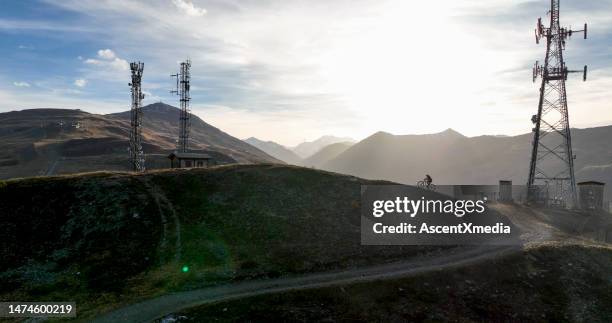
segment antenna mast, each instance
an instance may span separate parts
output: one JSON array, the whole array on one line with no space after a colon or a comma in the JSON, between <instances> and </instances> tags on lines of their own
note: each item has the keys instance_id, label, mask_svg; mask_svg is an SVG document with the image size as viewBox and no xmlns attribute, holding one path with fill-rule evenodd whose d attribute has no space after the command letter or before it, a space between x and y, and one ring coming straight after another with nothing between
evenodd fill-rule
<instances>
[{"instance_id":1,"label":"antenna mast","mask_svg":"<svg viewBox=\"0 0 612 323\"><path fill-rule=\"evenodd\" d=\"M179 73L170 76L176 77L176 90L170 92L179 95L180 106L179 129L179 137L177 145L177 152L187 152L189 142L190 120L190 99L191 101L190 92L190 73L191 61L188 59L181 63Z\"/></svg>"},{"instance_id":2,"label":"antenna mast","mask_svg":"<svg viewBox=\"0 0 612 323\"><path fill-rule=\"evenodd\" d=\"M534 124L533 133L533 142L528 183L528 194L529 200L534 201L544 198L564 201L569 201L572 207L577 206L576 181L574 171L574 156L572 150L566 91L566 81L569 73L582 73L585 82L587 74L587 66L582 70L569 70L565 64L563 56L567 40L575 33L584 32L584 39L588 38L586 23L583 30L571 30L560 26L560 0L551 0L550 21L550 27L545 27L542 22L542 18L538 19L535 34L536 43L539 43L541 39L545 39L547 48L543 67L537 61L533 69L533 83L538 77L542 77L538 109L537 114L532 116L531 120ZM547 192L553 196L542 196Z\"/></svg>"},{"instance_id":3,"label":"antenna mast","mask_svg":"<svg viewBox=\"0 0 612 323\"><path fill-rule=\"evenodd\" d=\"M130 157L130 161L133 171L143 172L145 169L145 158L142 146L142 136L141 132L142 120L142 100L144 99L144 95L142 92L141 83L144 66L144 63L140 62L130 62L131 74L131 83L128 85L131 86L131 96L132 100L131 111L131 126L129 151Z\"/></svg>"}]
</instances>

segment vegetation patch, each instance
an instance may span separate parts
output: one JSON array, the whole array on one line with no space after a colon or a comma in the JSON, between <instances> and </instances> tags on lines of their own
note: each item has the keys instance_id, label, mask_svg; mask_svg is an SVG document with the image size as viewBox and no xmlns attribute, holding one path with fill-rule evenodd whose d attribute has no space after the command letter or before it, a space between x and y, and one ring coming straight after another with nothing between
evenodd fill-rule
<instances>
[{"instance_id":1,"label":"vegetation patch","mask_svg":"<svg viewBox=\"0 0 612 323\"><path fill-rule=\"evenodd\" d=\"M0 298L4 300L73 300L80 304L80 309L87 312L91 304L104 294L117 294L123 290L127 279L151 267L155 260L160 231L158 217L153 208L147 193L132 178L126 177L115 178L106 174L94 174L90 176L75 177L37 178L25 180L10 181L0 189L1 200L0 215L1 226L0 256L3 260L0 265Z\"/></svg>"}]
</instances>

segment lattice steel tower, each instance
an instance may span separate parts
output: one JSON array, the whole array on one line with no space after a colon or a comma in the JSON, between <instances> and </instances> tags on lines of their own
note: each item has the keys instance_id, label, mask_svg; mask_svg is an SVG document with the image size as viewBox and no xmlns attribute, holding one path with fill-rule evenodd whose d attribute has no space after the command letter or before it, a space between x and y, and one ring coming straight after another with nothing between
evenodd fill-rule
<instances>
[{"instance_id":1,"label":"lattice steel tower","mask_svg":"<svg viewBox=\"0 0 612 323\"><path fill-rule=\"evenodd\" d=\"M130 143L129 150L130 158L130 162L133 170L141 172L145 170L145 158L142 146L142 136L141 132L142 120L142 101L144 97L141 86L142 76L144 67L144 63L140 62L130 62L131 74L131 83L128 84L131 86L131 96L132 100L131 111L131 120Z\"/></svg>"},{"instance_id":2,"label":"lattice steel tower","mask_svg":"<svg viewBox=\"0 0 612 323\"><path fill-rule=\"evenodd\" d=\"M572 30L560 26L559 12L560 0L551 0L550 21L550 27L545 27L542 23L542 18L538 19L535 35L537 44L543 37L547 45L546 56L543 67L536 61L533 71L534 83L539 75L542 79L539 101L538 112L531 119L535 126L533 130L533 143L528 182L529 199L533 201L540 200L569 202L572 206L576 206L577 199L576 192L576 182L574 172L574 162L568 113L566 90L566 82L568 74L578 72L583 73L583 80L586 81L587 67L579 71L571 71L566 67L563 56L567 39L574 33L583 32L585 40L587 36L587 24L583 30Z\"/></svg>"},{"instance_id":3,"label":"lattice steel tower","mask_svg":"<svg viewBox=\"0 0 612 323\"><path fill-rule=\"evenodd\" d=\"M181 63L179 73L171 76L176 78L176 90L171 92L176 94L179 96L180 106L179 129L179 137L177 145L177 152L187 152L189 144L190 118L190 72L191 62L188 58L186 61Z\"/></svg>"}]
</instances>

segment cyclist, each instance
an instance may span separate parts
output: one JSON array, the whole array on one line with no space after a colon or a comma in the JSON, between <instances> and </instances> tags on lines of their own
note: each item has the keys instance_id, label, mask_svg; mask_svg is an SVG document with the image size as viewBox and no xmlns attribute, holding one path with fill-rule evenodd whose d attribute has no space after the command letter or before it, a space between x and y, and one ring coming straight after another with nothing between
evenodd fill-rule
<instances>
[{"instance_id":1,"label":"cyclist","mask_svg":"<svg viewBox=\"0 0 612 323\"><path fill-rule=\"evenodd\" d=\"M427 173L424 179L424 181L427 187L431 187L430 186L433 181L432 177L428 174Z\"/></svg>"}]
</instances>

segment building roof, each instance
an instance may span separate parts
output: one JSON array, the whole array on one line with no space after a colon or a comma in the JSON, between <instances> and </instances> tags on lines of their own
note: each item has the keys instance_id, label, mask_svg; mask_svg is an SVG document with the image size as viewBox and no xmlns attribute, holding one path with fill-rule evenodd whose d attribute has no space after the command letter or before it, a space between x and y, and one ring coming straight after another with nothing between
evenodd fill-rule
<instances>
[{"instance_id":1,"label":"building roof","mask_svg":"<svg viewBox=\"0 0 612 323\"><path fill-rule=\"evenodd\" d=\"M580 185L578 186L586 185L593 185L604 186L605 184L605 183L594 181L583 181L585 182L581 182L576 185Z\"/></svg>"},{"instance_id":2,"label":"building roof","mask_svg":"<svg viewBox=\"0 0 612 323\"><path fill-rule=\"evenodd\" d=\"M210 155L201 153L188 153L190 152L185 153L177 152L173 152L167 157L170 159L176 159L174 158L181 159L209 159L213 158Z\"/></svg>"}]
</instances>

